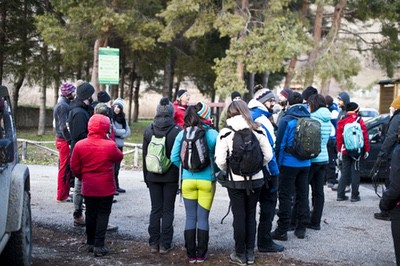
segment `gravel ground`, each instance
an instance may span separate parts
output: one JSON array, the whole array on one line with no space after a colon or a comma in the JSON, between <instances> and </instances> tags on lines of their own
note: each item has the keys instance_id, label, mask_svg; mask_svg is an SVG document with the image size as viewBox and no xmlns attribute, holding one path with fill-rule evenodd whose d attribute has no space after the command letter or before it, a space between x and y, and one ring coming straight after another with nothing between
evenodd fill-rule
<instances>
[{"instance_id":1,"label":"gravel ground","mask_svg":"<svg viewBox=\"0 0 400 266\"><path fill-rule=\"evenodd\" d=\"M331 265L395 265L395 258L390 228L390 222L373 219L373 213L378 211L379 198L375 194L370 184L360 186L361 201L354 203L349 201L341 202L336 202L336 193L325 187L325 206L321 231L308 230L305 239L297 239L292 232L288 233L289 240L281 243L287 248L282 254L284 258L290 258L311 263L321 263ZM147 229L150 210L150 203L149 194L140 171L122 170L120 174L120 185L128 191L116 197L117 201L113 206L110 223L118 225L121 238L147 241L148 237ZM73 203L56 203L57 167L47 166L29 165L31 177L32 211L32 218L35 223L64 227L73 227L72 215L73 209ZM232 213L225 219L223 224L219 223L228 210L229 200L226 189L218 185L210 215L210 249L217 250L233 250L234 245L232 225ZM176 202L175 217L175 229L174 240L176 244L183 245L183 234L185 217L183 203L178 195Z\"/></svg>"}]
</instances>

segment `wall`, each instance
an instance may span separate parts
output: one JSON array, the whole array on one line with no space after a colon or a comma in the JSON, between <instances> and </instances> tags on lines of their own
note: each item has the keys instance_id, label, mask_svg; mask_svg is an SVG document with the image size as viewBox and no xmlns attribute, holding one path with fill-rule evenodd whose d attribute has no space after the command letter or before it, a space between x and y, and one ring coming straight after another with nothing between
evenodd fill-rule
<instances>
[{"instance_id":1,"label":"wall","mask_svg":"<svg viewBox=\"0 0 400 266\"><path fill-rule=\"evenodd\" d=\"M16 116L16 127L19 128L36 128L38 127L39 119L39 107L34 107L18 106L18 110ZM53 117L53 110L48 108L46 110L46 128L52 127Z\"/></svg>"}]
</instances>

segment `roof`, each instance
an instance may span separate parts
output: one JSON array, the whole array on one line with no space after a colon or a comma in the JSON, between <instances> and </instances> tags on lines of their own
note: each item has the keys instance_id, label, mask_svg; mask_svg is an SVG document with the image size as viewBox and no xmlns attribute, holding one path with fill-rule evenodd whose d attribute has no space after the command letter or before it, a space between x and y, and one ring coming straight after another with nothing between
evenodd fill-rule
<instances>
[{"instance_id":1,"label":"roof","mask_svg":"<svg viewBox=\"0 0 400 266\"><path fill-rule=\"evenodd\" d=\"M400 81L400 79L385 79L387 80L382 80L377 83L380 85L385 85L399 83Z\"/></svg>"}]
</instances>

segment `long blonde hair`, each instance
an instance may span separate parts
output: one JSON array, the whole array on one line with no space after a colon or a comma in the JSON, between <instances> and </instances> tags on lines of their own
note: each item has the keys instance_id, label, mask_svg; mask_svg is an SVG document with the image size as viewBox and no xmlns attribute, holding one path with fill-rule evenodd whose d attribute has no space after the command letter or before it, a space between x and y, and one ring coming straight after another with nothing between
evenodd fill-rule
<instances>
[{"instance_id":1,"label":"long blonde hair","mask_svg":"<svg viewBox=\"0 0 400 266\"><path fill-rule=\"evenodd\" d=\"M228 107L227 112L227 118L230 118L239 115L241 115L245 120L249 126L250 129L254 130L259 128L260 126L259 124L253 121L250 112L246 103L242 100L236 100L231 103Z\"/></svg>"}]
</instances>

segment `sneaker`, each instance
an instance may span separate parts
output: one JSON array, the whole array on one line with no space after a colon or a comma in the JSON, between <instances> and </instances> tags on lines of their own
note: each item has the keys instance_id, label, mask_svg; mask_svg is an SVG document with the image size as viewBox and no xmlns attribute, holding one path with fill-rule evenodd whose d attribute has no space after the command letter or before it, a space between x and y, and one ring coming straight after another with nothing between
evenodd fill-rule
<instances>
[{"instance_id":1,"label":"sneaker","mask_svg":"<svg viewBox=\"0 0 400 266\"><path fill-rule=\"evenodd\" d=\"M113 232L117 231L119 227L115 225L113 225L109 223L107 226L107 231L109 232Z\"/></svg>"},{"instance_id":2,"label":"sneaker","mask_svg":"<svg viewBox=\"0 0 400 266\"><path fill-rule=\"evenodd\" d=\"M250 265L254 264L255 260L254 250L253 249L249 249L248 251L247 249L246 256L247 260L247 264Z\"/></svg>"},{"instance_id":3,"label":"sneaker","mask_svg":"<svg viewBox=\"0 0 400 266\"><path fill-rule=\"evenodd\" d=\"M188 258L189 265L190 264L195 264L197 261L197 259L195 258Z\"/></svg>"},{"instance_id":4,"label":"sneaker","mask_svg":"<svg viewBox=\"0 0 400 266\"><path fill-rule=\"evenodd\" d=\"M86 249L88 253L93 253L94 251L94 245L87 245L87 248Z\"/></svg>"},{"instance_id":5,"label":"sneaker","mask_svg":"<svg viewBox=\"0 0 400 266\"><path fill-rule=\"evenodd\" d=\"M306 238L305 237L306 230L304 229L296 229L294 233L295 236L296 234L297 238L302 239Z\"/></svg>"},{"instance_id":6,"label":"sneaker","mask_svg":"<svg viewBox=\"0 0 400 266\"><path fill-rule=\"evenodd\" d=\"M329 188L333 188L334 184L329 182L327 184L328 189Z\"/></svg>"},{"instance_id":7,"label":"sneaker","mask_svg":"<svg viewBox=\"0 0 400 266\"><path fill-rule=\"evenodd\" d=\"M333 190L331 191L337 191L338 187L338 184L334 184L331 189Z\"/></svg>"},{"instance_id":8,"label":"sneaker","mask_svg":"<svg viewBox=\"0 0 400 266\"><path fill-rule=\"evenodd\" d=\"M280 252L284 251L285 247L282 245L280 245L274 242L272 242L272 245L266 248L260 248L259 246L258 250L259 252L266 253L273 253Z\"/></svg>"},{"instance_id":9,"label":"sneaker","mask_svg":"<svg viewBox=\"0 0 400 266\"><path fill-rule=\"evenodd\" d=\"M121 188L117 188L116 191L119 193L125 193L126 191L126 190Z\"/></svg>"},{"instance_id":10,"label":"sneaker","mask_svg":"<svg viewBox=\"0 0 400 266\"><path fill-rule=\"evenodd\" d=\"M390 214L387 212L382 212L378 213L374 213L374 218L377 219L381 220L390 221Z\"/></svg>"},{"instance_id":11,"label":"sneaker","mask_svg":"<svg viewBox=\"0 0 400 266\"><path fill-rule=\"evenodd\" d=\"M196 262L199 263L203 263L206 259L208 257L205 256L203 257L197 257Z\"/></svg>"},{"instance_id":12,"label":"sneaker","mask_svg":"<svg viewBox=\"0 0 400 266\"><path fill-rule=\"evenodd\" d=\"M348 196L344 196L342 197L337 197L337 201L345 201L349 199L349 197Z\"/></svg>"},{"instance_id":13,"label":"sneaker","mask_svg":"<svg viewBox=\"0 0 400 266\"><path fill-rule=\"evenodd\" d=\"M82 215L78 217L74 217L74 226L79 227L81 227L85 226L85 219L83 215Z\"/></svg>"},{"instance_id":14,"label":"sneaker","mask_svg":"<svg viewBox=\"0 0 400 266\"><path fill-rule=\"evenodd\" d=\"M171 250L172 250L174 246L173 245L172 243L169 248L165 248L165 247L161 245L159 251L160 254L166 254Z\"/></svg>"},{"instance_id":15,"label":"sneaker","mask_svg":"<svg viewBox=\"0 0 400 266\"><path fill-rule=\"evenodd\" d=\"M285 232L281 232L276 229L276 230L271 233L272 239L283 241L287 241L288 240L287 233Z\"/></svg>"},{"instance_id":16,"label":"sneaker","mask_svg":"<svg viewBox=\"0 0 400 266\"><path fill-rule=\"evenodd\" d=\"M361 200L360 197L361 196L357 196L353 197L352 195L351 200L351 202L357 202Z\"/></svg>"},{"instance_id":17,"label":"sneaker","mask_svg":"<svg viewBox=\"0 0 400 266\"><path fill-rule=\"evenodd\" d=\"M94 247L94 256L96 257L100 257L104 256L109 253L109 249L105 246L101 247Z\"/></svg>"},{"instance_id":18,"label":"sneaker","mask_svg":"<svg viewBox=\"0 0 400 266\"><path fill-rule=\"evenodd\" d=\"M309 224L308 223L307 228L315 230L321 230L321 226L319 225L313 224Z\"/></svg>"},{"instance_id":19,"label":"sneaker","mask_svg":"<svg viewBox=\"0 0 400 266\"><path fill-rule=\"evenodd\" d=\"M150 244L150 252L153 253L158 253L159 251L159 245L157 244Z\"/></svg>"},{"instance_id":20,"label":"sneaker","mask_svg":"<svg viewBox=\"0 0 400 266\"><path fill-rule=\"evenodd\" d=\"M246 260L244 258L240 258L236 253L237 252L233 252L230 256L229 262L237 265L244 266L246 265Z\"/></svg>"}]
</instances>

